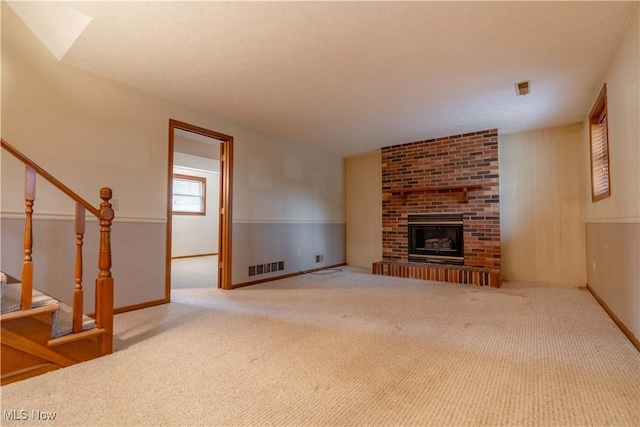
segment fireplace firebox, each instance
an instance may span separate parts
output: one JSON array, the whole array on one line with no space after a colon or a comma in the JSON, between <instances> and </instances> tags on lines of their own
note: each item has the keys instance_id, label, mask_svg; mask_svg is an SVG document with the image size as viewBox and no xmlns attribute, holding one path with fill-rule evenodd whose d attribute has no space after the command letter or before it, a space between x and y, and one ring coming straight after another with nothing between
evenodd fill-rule
<instances>
[{"instance_id":1,"label":"fireplace firebox","mask_svg":"<svg viewBox=\"0 0 640 427\"><path fill-rule=\"evenodd\" d=\"M408 261L413 262L425 262L464 265L463 228L463 214L422 214L422 215L408 215L408 234L409 252Z\"/></svg>"}]
</instances>

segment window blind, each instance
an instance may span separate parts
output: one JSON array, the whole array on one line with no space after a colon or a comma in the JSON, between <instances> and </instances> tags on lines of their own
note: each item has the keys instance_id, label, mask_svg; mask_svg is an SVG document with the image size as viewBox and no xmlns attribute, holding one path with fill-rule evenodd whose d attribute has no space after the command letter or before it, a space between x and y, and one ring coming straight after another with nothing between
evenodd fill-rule
<instances>
[{"instance_id":1,"label":"window blind","mask_svg":"<svg viewBox=\"0 0 640 427\"><path fill-rule=\"evenodd\" d=\"M591 168L592 203L610 196L611 192L610 183L610 172L609 151L606 85L605 83L589 116L590 126Z\"/></svg>"},{"instance_id":2,"label":"window blind","mask_svg":"<svg viewBox=\"0 0 640 427\"><path fill-rule=\"evenodd\" d=\"M172 204L174 212L197 213L204 213L204 182L200 180L185 178L181 178L173 177L173 200Z\"/></svg>"},{"instance_id":3,"label":"window blind","mask_svg":"<svg viewBox=\"0 0 640 427\"><path fill-rule=\"evenodd\" d=\"M605 194L609 188L609 163L607 145L607 126L606 115L604 115L599 124L592 124L591 134L592 136L592 159L593 192L595 197Z\"/></svg>"}]
</instances>

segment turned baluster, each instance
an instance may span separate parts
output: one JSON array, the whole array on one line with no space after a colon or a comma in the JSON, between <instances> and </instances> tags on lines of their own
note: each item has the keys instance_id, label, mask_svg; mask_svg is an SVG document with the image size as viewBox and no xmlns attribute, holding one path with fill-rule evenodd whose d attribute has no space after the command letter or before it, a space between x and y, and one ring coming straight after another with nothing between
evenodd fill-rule
<instances>
[{"instance_id":1,"label":"turned baluster","mask_svg":"<svg viewBox=\"0 0 640 427\"><path fill-rule=\"evenodd\" d=\"M83 271L83 241L85 230L85 209L80 203L76 203L75 229L76 237L76 254L75 277L75 285L73 297L73 333L78 333L82 331L83 307L83 289L82 285Z\"/></svg>"},{"instance_id":2,"label":"turned baluster","mask_svg":"<svg viewBox=\"0 0 640 427\"><path fill-rule=\"evenodd\" d=\"M100 231L100 242L98 266L99 266L99 273L96 283L96 324L98 328L104 329L108 332L100 337L100 353L103 355L112 353L113 313L113 279L111 275L111 245L110 241L111 223L114 217L114 212L109 201L112 197L112 189L104 187L100 191L100 197L103 201L100 205L99 215Z\"/></svg>"},{"instance_id":3,"label":"turned baluster","mask_svg":"<svg viewBox=\"0 0 640 427\"><path fill-rule=\"evenodd\" d=\"M33 207L35 199L36 179L36 173L34 169L29 166L25 166L25 212L26 216L25 221L24 244L24 257L22 269L22 285L21 308L23 310L32 309L33 267L32 256L33 243L32 228L32 221Z\"/></svg>"}]
</instances>

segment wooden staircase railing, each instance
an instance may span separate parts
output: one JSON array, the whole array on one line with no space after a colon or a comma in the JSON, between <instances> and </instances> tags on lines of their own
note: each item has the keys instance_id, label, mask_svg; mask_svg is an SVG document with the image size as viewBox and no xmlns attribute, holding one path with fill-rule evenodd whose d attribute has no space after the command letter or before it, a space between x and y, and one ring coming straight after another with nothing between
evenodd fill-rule
<instances>
[{"instance_id":1,"label":"wooden staircase railing","mask_svg":"<svg viewBox=\"0 0 640 427\"><path fill-rule=\"evenodd\" d=\"M113 325L114 281L111 274L111 241L110 237L111 225L114 215L110 201L112 197L112 189L105 187L100 189L101 203L99 209L93 206L15 148L0 137L1 146L25 165L25 210L24 259L22 269L22 287L21 310L28 310L32 308L33 270L32 254L33 250L33 211L36 189L36 175L40 175L69 197L76 202L75 219L76 250L75 263L75 284L72 301L73 321L72 334L82 333L83 307L83 286L82 282L83 268L83 258L82 254L85 229L85 212L88 211L98 219L100 228L100 238L98 264L99 272L96 282L95 303L96 327L105 331L99 338L99 351L101 355L110 354L112 350L113 338Z\"/></svg>"}]
</instances>

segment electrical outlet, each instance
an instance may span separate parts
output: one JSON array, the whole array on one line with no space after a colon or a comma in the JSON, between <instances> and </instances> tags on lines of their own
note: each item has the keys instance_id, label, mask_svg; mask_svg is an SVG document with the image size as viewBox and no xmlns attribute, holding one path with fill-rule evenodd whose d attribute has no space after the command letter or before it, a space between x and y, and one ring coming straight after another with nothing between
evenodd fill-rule
<instances>
[{"instance_id":1,"label":"electrical outlet","mask_svg":"<svg viewBox=\"0 0 640 427\"><path fill-rule=\"evenodd\" d=\"M119 199L115 198L117 199L112 199L110 202L114 211L117 211L119 208Z\"/></svg>"},{"instance_id":2,"label":"electrical outlet","mask_svg":"<svg viewBox=\"0 0 640 427\"><path fill-rule=\"evenodd\" d=\"M301 256L301 249L298 248L297 251L297 255L298 257Z\"/></svg>"},{"instance_id":3,"label":"electrical outlet","mask_svg":"<svg viewBox=\"0 0 640 427\"><path fill-rule=\"evenodd\" d=\"M592 262L592 266L594 273L596 270L596 262L594 259Z\"/></svg>"}]
</instances>

